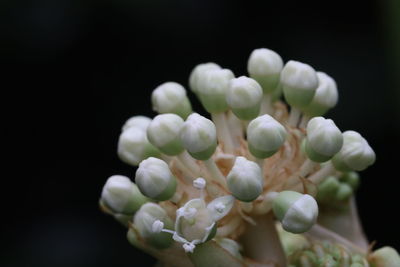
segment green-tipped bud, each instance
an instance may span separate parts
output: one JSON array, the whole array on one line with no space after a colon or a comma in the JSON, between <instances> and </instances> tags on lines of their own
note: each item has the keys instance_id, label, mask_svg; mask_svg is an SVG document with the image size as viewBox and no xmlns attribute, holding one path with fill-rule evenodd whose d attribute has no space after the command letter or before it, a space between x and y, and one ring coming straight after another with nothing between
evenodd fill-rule
<instances>
[{"instance_id":1,"label":"green-tipped bud","mask_svg":"<svg viewBox=\"0 0 400 267\"><path fill-rule=\"evenodd\" d=\"M247 68L250 77L256 80L260 84L263 89L264 93L269 94L276 90L280 77L280 73L283 67L283 62L281 57L275 52L269 49L263 48L255 49L251 54L248 61Z\"/></svg>"},{"instance_id":2,"label":"green-tipped bud","mask_svg":"<svg viewBox=\"0 0 400 267\"><path fill-rule=\"evenodd\" d=\"M330 204L335 197L340 185L340 183L337 178L333 176L330 176L327 178L321 183L318 186L317 200L324 203L325 204Z\"/></svg>"},{"instance_id":3,"label":"green-tipped bud","mask_svg":"<svg viewBox=\"0 0 400 267\"><path fill-rule=\"evenodd\" d=\"M345 183L340 183L340 184L336 193L336 199L340 201L345 201L349 200L349 199L353 194L353 190L351 186Z\"/></svg>"},{"instance_id":4,"label":"green-tipped bud","mask_svg":"<svg viewBox=\"0 0 400 267\"><path fill-rule=\"evenodd\" d=\"M318 86L318 79L315 71L312 67L307 64L302 63L297 61L288 61L284 67L281 73L280 81L283 87L283 93L286 100L288 104L292 106L300 109L307 106L312 100L314 96L316 90Z\"/></svg>"},{"instance_id":5,"label":"green-tipped bud","mask_svg":"<svg viewBox=\"0 0 400 267\"><path fill-rule=\"evenodd\" d=\"M118 148L117 152L120 159L124 162L130 165L136 166L143 160L149 157L159 157L160 153L147 139L146 131L140 128L136 127L130 127L121 133L118 143Z\"/></svg>"},{"instance_id":6,"label":"green-tipped bud","mask_svg":"<svg viewBox=\"0 0 400 267\"><path fill-rule=\"evenodd\" d=\"M184 150L179 135L184 122L182 118L177 115L169 113L170 114L165 114L159 115L154 118L150 124L147 129L147 136L149 141L163 153L167 155L177 155Z\"/></svg>"},{"instance_id":7,"label":"green-tipped bud","mask_svg":"<svg viewBox=\"0 0 400 267\"><path fill-rule=\"evenodd\" d=\"M249 149L252 155L258 158L266 158L271 156L278 151L285 141L287 133L284 127L270 115L266 114L258 117L250 122L247 128L247 138Z\"/></svg>"},{"instance_id":8,"label":"green-tipped bud","mask_svg":"<svg viewBox=\"0 0 400 267\"><path fill-rule=\"evenodd\" d=\"M174 235L174 239L179 242L186 243L190 242L194 244L202 243L207 241L214 237L216 232L215 226L216 226L215 222L205 204L204 200L200 199L192 199L186 203L183 207L177 210L177 216L175 224L175 228L176 234ZM191 252L194 247L183 247Z\"/></svg>"},{"instance_id":9,"label":"green-tipped bud","mask_svg":"<svg viewBox=\"0 0 400 267\"><path fill-rule=\"evenodd\" d=\"M318 207L317 203L313 197L309 195L296 192L292 191L283 191L278 194L278 196L274 199L273 208L274 213L277 218L282 224L283 229L289 232L294 233L302 233L307 231L315 224L318 214Z\"/></svg>"},{"instance_id":10,"label":"green-tipped bud","mask_svg":"<svg viewBox=\"0 0 400 267\"><path fill-rule=\"evenodd\" d=\"M242 201L246 202L250 202L254 200L262 193L263 189L263 179L262 172L258 164L243 157L237 156L234 165L231 170L227 176L227 184L229 189L232 193L234 197Z\"/></svg>"},{"instance_id":11,"label":"green-tipped bud","mask_svg":"<svg viewBox=\"0 0 400 267\"><path fill-rule=\"evenodd\" d=\"M137 115L139 116L134 116L128 119L124 124L122 128L122 131L124 131L128 129L128 128L135 127L145 130L146 130L151 121L151 119L145 116Z\"/></svg>"},{"instance_id":12,"label":"green-tipped bud","mask_svg":"<svg viewBox=\"0 0 400 267\"><path fill-rule=\"evenodd\" d=\"M113 175L107 179L102 191L101 198L102 203L112 210L113 212L118 213L126 214L130 215L135 213L143 204L147 202L147 198L143 196L135 184L127 177L119 175Z\"/></svg>"},{"instance_id":13,"label":"green-tipped bud","mask_svg":"<svg viewBox=\"0 0 400 267\"><path fill-rule=\"evenodd\" d=\"M332 158L332 162L337 170L342 171L362 171L375 162L375 153L369 145L367 141L358 133L354 131L347 131L343 133L343 145L340 151Z\"/></svg>"},{"instance_id":14,"label":"green-tipped bud","mask_svg":"<svg viewBox=\"0 0 400 267\"><path fill-rule=\"evenodd\" d=\"M229 88L226 96L226 100L229 106L237 117L243 120L250 120L258 116L262 99L262 88L254 79L243 76L231 80L229 84Z\"/></svg>"},{"instance_id":15,"label":"green-tipped bud","mask_svg":"<svg viewBox=\"0 0 400 267\"><path fill-rule=\"evenodd\" d=\"M139 167L136 172L135 180L141 192L146 196L153 199L161 201L169 199L173 196L176 190L176 186L177 184L175 176L171 172L167 164L162 160L156 158L150 157L140 163Z\"/></svg>"},{"instance_id":16,"label":"green-tipped bud","mask_svg":"<svg viewBox=\"0 0 400 267\"><path fill-rule=\"evenodd\" d=\"M199 83L197 94L206 110L210 113L217 113L227 111L228 107L226 100L226 94L228 89L229 81L234 78L234 74L228 69L212 69L204 72L204 77L201 83Z\"/></svg>"},{"instance_id":17,"label":"green-tipped bud","mask_svg":"<svg viewBox=\"0 0 400 267\"><path fill-rule=\"evenodd\" d=\"M198 92L198 84L204 80L204 76L203 76L206 71L214 69L220 69L221 67L215 63L210 62L208 63L203 63L196 66L192 71L189 78L189 86L192 91L193 92L197 94Z\"/></svg>"},{"instance_id":18,"label":"green-tipped bud","mask_svg":"<svg viewBox=\"0 0 400 267\"><path fill-rule=\"evenodd\" d=\"M216 238L215 240L217 244L221 246L222 248L226 250L233 256L239 259L242 259L240 252L241 247L240 246L236 241L228 238Z\"/></svg>"},{"instance_id":19,"label":"green-tipped bud","mask_svg":"<svg viewBox=\"0 0 400 267\"><path fill-rule=\"evenodd\" d=\"M157 87L152 93L151 99L152 101L153 110L159 113L173 113L178 115L184 119L192 112L192 108L189 100L187 96L185 88L179 84L175 82L166 82Z\"/></svg>"},{"instance_id":20,"label":"green-tipped bud","mask_svg":"<svg viewBox=\"0 0 400 267\"><path fill-rule=\"evenodd\" d=\"M315 117L308 122L307 127L307 137L306 142L305 151L307 155L312 161L319 162L323 162L327 161L332 158L335 154L339 152L343 144L343 137L341 132L335 124L331 119L326 119L322 117Z\"/></svg>"},{"instance_id":21,"label":"green-tipped bud","mask_svg":"<svg viewBox=\"0 0 400 267\"><path fill-rule=\"evenodd\" d=\"M369 260L373 267L391 267L400 266L400 255L394 248L387 246L374 251L369 257Z\"/></svg>"},{"instance_id":22,"label":"green-tipped bud","mask_svg":"<svg viewBox=\"0 0 400 267\"><path fill-rule=\"evenodd\" d=\"M304 113L311 117L324 115L328 110L333 108L337 104L338 100L338 92L336 82L331 77L326 74L322 72L317 72L318 82L318 87L312 100L307 107L303 109Z\"/></svg>"},{"instance_id":23,"label":"green-tipped bud","mask_svg":"<svg viewBox=\"0 0 400 267\"><path fill-rule=\"evenodd\" d=\"M357 190L359 186L360 182L360 178L358 173L353 171L349 172L346 172L342 174L339 178L341 182L346 183L352 187L353 191Z\"/></svg>"},{"instance_id":24,"label":"green-tipped bud","mask_svg":"<svg viewBox=\"0 0 400 267\"><path fill-rule=\"evenodd\" d=\"M214 152L216 148L217 144L216 131L216 127L212 121L196 113L193 113L188 117L183 126L181 130L180 135L181 140L184 147L190 154L193 158L200 160L206 160L210 158Z\"/></svg>"},{"instance_id":25,"label":"green-tipped bud","mask_svg":"<svg viewBox=\"0 0 400 267\"><path fill-rule=\"evenodd\" d=\"M173 223L169 217L164 209L158 205L154 203L145 203L134 216L134 225L137 230L142 238L149 244L155 247L160 249L169 247L173 241L171 234L163 232L153 232L153 226L154 222L159 221L163 223L165 229L173 229Z\"/></svg>"}]
</instances>

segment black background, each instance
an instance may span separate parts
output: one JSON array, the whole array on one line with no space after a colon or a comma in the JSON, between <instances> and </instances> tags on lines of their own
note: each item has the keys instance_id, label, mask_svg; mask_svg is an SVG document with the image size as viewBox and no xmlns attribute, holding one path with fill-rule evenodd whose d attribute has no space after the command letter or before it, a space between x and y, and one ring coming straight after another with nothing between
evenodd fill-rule
<instances>
[{"instance_id":1,"label":"black background","mask_svg":"<svg viewBox=\"0 0 400 267\"><path fill-rule=\"evenodd\" d=\"M339 87L340 103L329 115L342 130L354 129L364 135L378 154L375 165L362 173L362 185L357 196L361 217L370 240L377 240L377 246L390 245L400 250L398 173L399 127L399 43L395 1L328 1L316 3L301 1L243 1L151 0L75 1L71 0L23 1L2 0L1 5L0 63L5 68L0 72L3 144L1 199L2 211L0 266L151 266L154 260L129 245L125 238L125 230L110 218L99 211L97 203L104 182L111 174L122 174L133 177L135 170L119 161L115 150L121 126L129 116L140 114L151 116L150 93L155 87L165 81L176 81L186 86L190 71L198 63L212 61L231 69L237 75L246 74L246 60L254 48L266 47L277 51L285 61L292 59L309 63L316 69L326 72L335 78ZM193 94L189 93L196 110L203 112Z\"/></svg>"}]
</instances>

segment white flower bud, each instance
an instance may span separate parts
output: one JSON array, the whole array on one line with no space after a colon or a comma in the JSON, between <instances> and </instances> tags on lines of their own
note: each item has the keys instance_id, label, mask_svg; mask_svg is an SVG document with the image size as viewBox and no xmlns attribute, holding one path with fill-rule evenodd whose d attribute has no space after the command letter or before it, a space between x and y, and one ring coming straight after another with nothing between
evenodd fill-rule
<instances>
[{"instance_id":1,"label":"white flower bud","mask_svg":"<svg viewBox=\"0 0 400 267\"><path fill-rule=\"evenodd\" d=\"M398 252L393 248L388 246L386 246L376 250L369 255L369 262L373 265L371 266L382 267L391 267L400 266L400 256Z\"/></svg>"},{"instance_id":2,"label":"white flower bud","mask_svg":"<svg viewBox=\"0 0 400 267\"><path fill-rule=\"evenodd\" d=\"M180 136L182 143L185 149L190 153L193 158L200 160L205 160L210 158L214 152L216 148L217 144L216 133L216 129L214 123L210 120L196 113L192 113L187 119L181 129Z\"/></svg>"},{"instance_id":3,"label":"white flower bud","mask_svg":"<svg viewBox=\"0 0 400 267\"><path fill-rule=\"evenodd\" d=\"M102 191L101 198L102 203L112 210L113 212L125 214L132 214L136 212L147 200L145 196L143 196L135 184L127 177L119 175L113 175L107 179Z\"/></svg>"},{"instance_id":4,"label":"white flower bud","mask_svg":"<svg viewBox=\"0 0 400 267\"><path fill-rule=\"evenodd\" d=\"M250 77L256 80L260 84L263 89L264 93L272 93L276 89L279 82L280 77L280 73L283 67L283 62L281 57L275 52L269 49L263 48L255 49L251 54L248 61L247 68Z\"/></svg>"},{"instance_id":5,"label":"white flower bud","mask_svg":"<svg viewBox=\"0 0 400 267\"><path fill-rule=\"evenodd\" d=\"M331 119L326 119L322 117L315 117L309 121L307 125L307 139L305 147L305 151L307 155L312 161L319 162L323 162L327 161L332 158L335 154L339 152L343 144L343 137L341 132L335 124Z\"/></svg>"},{"instance_id":6,"label":"white flower bud","mask_svg":"<svg viewBox=\"0 0 400 267\"><path fill-rule=\"evenodd\" d=\"M209 211L206 207L205 202L201 199L192 199L185 204L177 214L175 225L176 234L179 238L173 237L176 239L185 240L187 243L195 241L195 243L201 243L212 238L215 234L215 228L214 230L215 223Z\"/></svg>"},{"instance_id":7,"label":"white flower bud","mask_svg":"<svg viewBox=\"0 0 400 267\"><path fill-rule=\"evenodd\" d=\"M328 110L332 108L337 104L338 100L338 92L336 82L331 77L326 74L322 72L317 72L317 75L319 83L318 87L312 100L309 105L303 108L304 113L311 117L324 115Z\"/></svg>"},{"instance_id":8,"label":"white flower bud","mask_svg":"<svg viewBox=\"0 0 400 267\"><path fill-rule=\"evenodd\" d=\"M309 195L296 192L292 191L283 191L278 194L278 196L274 199L273 208L274 213L277 218L282 224L283 229L289 232L294 233L302 233L307 231L315 224L318 214L318 207L317 203L314 198Z\"/></svg>"},{"instance_id":9,"label":"white flower bud","mask_svg":"<svg viewBox=\"0 0 400 267\"><path fill-rule=\"evenodd\" d=\"M254 200L262 193L263 189L263 181L262 172L258 164L243 157L237 156L233 167L227 176L227 182L229 190L231 191L234 197L242 201L249 202Z\"/></svg>"},{"instance_id":10,"label":"white flower bud","mask_svg":"<svg viewBox=\"0 0 400 267\"><path fill-rule=\"evenodd\" d=\"M128 119L125 123L122 128L122 131L124 131L131 127L136 127L141 129L146 130L151 121L151 119L145 116L137 115L139 116L134 116Z\"/></svg>"},{"instance_id":11,"label":"white flower bud","mask_svg":"<svg viewBox=\"0 0 400 267\"><path fill-rule=\"evenodd\" d=\"M123 131L120 135L118 143L118 148L117 152L120 159L124 162L131 165L136 166L143 160L151 156L156 157L160 156L160 152L149 142L146 135L146 131L140 128L136 127L130 127Z\"/></svg>"},{"instance_id":12,"label":"white flower bud","mask_svg":"<svg viewBox=\"0 0 400 267\"><path fill-rule=\"evenodd\" d=\"M314 96L316 90L318 86L318 79L315 71L312 67L307 64L302 63L297 61L288 61L284 67L281 73L280 82L282 83L284 96L289 105L300 109L307 106L312 100Z\"/></svg>"},{"instance_id":13,"label":"white flower bud","mask_svg":"<svg viewBox=\"0 0 400 267\"><path fill-rule=\"evenodd\" d=\"M230 80L234 78L234 75L231 70L227 69L212 69L204 72L203 79L199 84L197 93L202 103L206 110L210 113L217 113L226 111L228 108L226 101L226 95L228 88Z\"/></svg>"},{"instance_id":14,"label":"white flower bud","mask_svg":"<svg viewBox=\"0 0 400 267\"><path fill-rule=\"evenodd\" d=\"M135 180L141 192L146 196L150 198L162 201L169 199L173 196L176 190L176 186L177 184L175 176L171 172L169 168L167 163L162 160L155 158L151 157L139 163L139 168L137 169L136 174Z\"/></svg>"},{"instance_id":15,"label":"white flower bud","mask_svg":"<svg viewBox=\"0 0 400 267\"><path fill-rule=\"evenodd\" d=\"M342 171L361 171L365 169L374 163L376 157L374 152L365 139L358 133L354 131L345 131L343 134L343 145L340 151L332 158L332 162L337 170Z\"/></svg>"},{"instance_id":16,"label":"white flower bud","mask_svg":"<svg viewBox=\"0 0 400 267\"><path fill-rule=\"evenodd\" d=\"M192 91L197 94L198 92L198 83L204 79L203 75L207 70L216 69L220 69L220 66L214 63L210 62L208 63L203 63L196 66L192 71L189 78L189 85Z\"/></svg>"},{"instance_id":17,"label":"white flower bud","mask_svg":"<svg viewBox=\"0 0 400 267\"><path fill-rule=\"evenodd\" d=\"M218 221L219 220L228 214L232 208L235 200L235 198L230 195L226 195L228 196L223 196L215 199L213 200L207 205L207 209L208 209L214 221Z\"/></svg>"},{"instance_id":18,"label":"white flower bud","mask_svg":"<svg viewBox=\"0 0 400 267\"><path fill-rule=\"evenodd\" d=\"M135 228L137 229L143 239L149 244L157 248L167 248L172 244L173 240L170 233L160 232L153 231L154 222L159 221L163 224L162 228L171 229L173 228L173 223L169 217L164 209L158 205L154 203L145 203L139 210L135 215L133 220ZM158 223L157 228L161 225Z\"/></svg>"},{"instance_id":19,"label":"white flower bud","mask_svg":"<svg viewBox=\"0 0 400 267\"><path fill-rule=\"evenodd\" d=\"M258 116L263 95L261 86L253 79L243 76L231 80L229 84L229 88L226 96L226 100L229 106L237 117L243 120L250 120Z\"/></svg>"},{"instance_id":20,"label":"white flower bud","mask_svg":"<svg viewBox=\"0 0 400 267\"><path fill-rule=\"evenodd\" d=\"M249 149L252 155L258 158L266 158L271 156L278 151L285 141L287 133L284 127L270 115L266 114L258 117L250 122L247 128L247 138Z\"/></svg>"},{"instance_id":21,"label":"white flower bud","mask_svg":"<svg viewBox=\"0 0 400 267\"><path fill-rule=\"evenodd\" d=\"M177 155L184 150L179 135L184 122L182 118L177 115L171 113L158 115L153 119L147 129L147 136L150 142L163 153L167 155Z\"/></svg>"},{"instance_id":22,"label":"white flower bud","mask_svg":"<svg viewBox=\"0 0 400 267\"><path fill-rule=\"evenodd\" d=\"M187 96L185 88L181 85L175 82L166 82L157 87L152 93L151 97L153 109L159 113L172 113L176 114L180 116L184 119L192 112L192 108L189 100Z\"/></svg>"}]
</instances>

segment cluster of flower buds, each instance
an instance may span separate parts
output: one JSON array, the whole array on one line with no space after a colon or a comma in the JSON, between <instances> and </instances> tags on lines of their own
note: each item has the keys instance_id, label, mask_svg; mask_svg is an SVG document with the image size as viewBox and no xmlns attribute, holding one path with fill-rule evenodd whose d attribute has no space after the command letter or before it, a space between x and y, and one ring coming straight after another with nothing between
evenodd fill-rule
<instances>
[{"instance_id":1,"label":"cluster of flower buds","mask_svg":"<svg viewBox=\"0 0 400 267\"><path fill-rule=\"evenodd\" d=\"M124 124L118 143L118 155L122 161L137 168L133 183L128 177L114 175L107 180L100 199L101 208L129 228L128 239L130 243L157 258L162 266L202 267L207 266L378 266L386 267L400 266L400 258L395 250L388 248L371 252L358 219L354 198L354 193L359 184L358 173L375 162L375 153L364 138L355 131L341 131L332 120L323 117L338 101L337 85L331 77L307 64L291 60L285 64L280 56L272 50L261 48L252 52L247 63L248 76L236 76L232 71L210 62L197 65L190 74L189 87L210 115L208 118L193 112L185 87L175 82L164 82L153 91L151 99L153 110L160 113L152 119L142 116L134 116ZM385 260L385 255L390 255L390 261Z\"/></svg>"}]
</instances>

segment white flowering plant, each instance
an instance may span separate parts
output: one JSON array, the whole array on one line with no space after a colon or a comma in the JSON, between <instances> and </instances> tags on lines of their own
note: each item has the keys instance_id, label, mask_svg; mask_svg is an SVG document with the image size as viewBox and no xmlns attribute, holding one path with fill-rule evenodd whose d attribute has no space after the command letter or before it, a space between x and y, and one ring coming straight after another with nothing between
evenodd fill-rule
<instances>
[{"instance_id":1,"label":"white flowering plant","mask_svg":"<svg viewBox=\"0 0 400 267\"><path fill-rule=\"evenodd\" d=\"M137 168L134 181L127 177L119 175L110 176L104 186L100 200L100 208L128 228L127 239L131 244L156 258L160 267L187 267L234 266L265 267L291 266L392 267L400 266L400 256L391 246L374 250L363 232L354 196L360 181L359 173L375 162L375 153L368 143L359 133L349 130L342 132L331 119L321 117L338 103L338 90L334 79L304 63L291 60L285 64L277 52L264 48L252 51L247 64L248 76L235 77L232 71L213 63L198 64L192 71L189 78L189 87L210 114L208 118L194 112L184 87L176 82L163 83L154 90L151 98L153 107L159 114L153 119L136 115L125 122L118 143L118 154L122 161Z\"/></svg>"}]
</instances>

